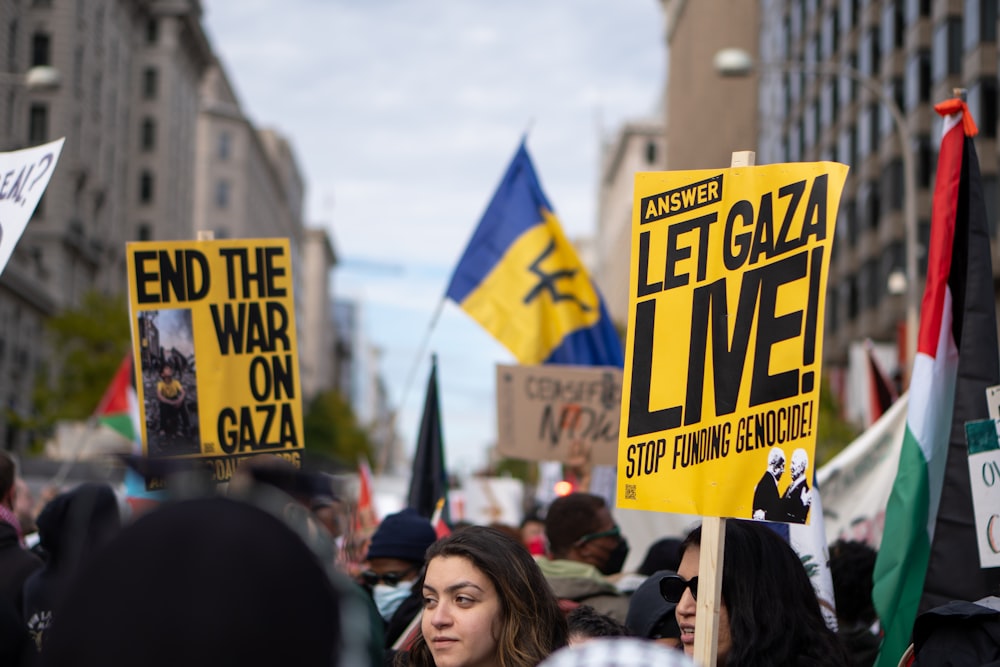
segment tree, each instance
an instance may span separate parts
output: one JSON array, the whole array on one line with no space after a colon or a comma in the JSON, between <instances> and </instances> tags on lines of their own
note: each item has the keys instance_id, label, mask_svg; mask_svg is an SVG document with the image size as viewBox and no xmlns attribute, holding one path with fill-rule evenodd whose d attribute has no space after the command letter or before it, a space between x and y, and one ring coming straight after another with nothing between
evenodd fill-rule
<instances>
[{"instance_id":1,"label":"tree","mask_svg":"<svg viewBox=\"0 0 1000 667\"><path fill-rule=\"evenodd\" d=\"M127 302L123 296L110 296L95 292L87 292L79 306L67 309L47 320L45 326L48 347L51 352L46 365L38 375L33 395L34 415L28 420L22 420L19 425L30 429L43 437L51 433L59 420L83 420L91 415L125 355L130 351L130 332Z\"/></svg>"},{"instance_id":2,"label":"tree","mask_svg":"<svg viewBox=\"0 0 1000 667\"><path fill-rule=\"evenodd\" d=\"M337 390L327 390L316 395L305 408L304 423L304 442L308 451L328 455L346 467L353 469L362 456L372 463L374 448L367 432L360 427L351 407Z\"/></svg>"}]
</instances>

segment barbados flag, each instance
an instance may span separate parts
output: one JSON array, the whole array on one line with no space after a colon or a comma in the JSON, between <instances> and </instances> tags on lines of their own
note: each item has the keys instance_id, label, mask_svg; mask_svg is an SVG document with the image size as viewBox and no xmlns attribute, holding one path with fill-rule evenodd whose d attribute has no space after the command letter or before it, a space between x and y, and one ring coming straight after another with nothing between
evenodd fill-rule
<instances>
[{"instance_id":1,"label":"barbados flag","mask_svg":"<svg viewBox=\"0 0 1000 667\"><path fill-rule=\"evenodd\" d=\"M546 363L623 366L624 358L621 342L595 286L566 236L541 187L530 157L522 141L453 274L446 294L513 353L519 362L526 365Z\"/></svg>"}]
</instances>

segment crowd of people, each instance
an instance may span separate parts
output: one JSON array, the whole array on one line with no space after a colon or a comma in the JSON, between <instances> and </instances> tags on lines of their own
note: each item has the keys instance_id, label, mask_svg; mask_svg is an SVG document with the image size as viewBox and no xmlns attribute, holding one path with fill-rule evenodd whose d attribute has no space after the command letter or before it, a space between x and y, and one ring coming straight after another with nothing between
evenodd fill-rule
<instances>
[{"instance_id":1,"label":"crowd of people","mask_svg":"<svg viewBox=\"0 0 1000 667\"><path fill-rule=\"evenodd\" d=\"M429 519L408 508L385 517L367 538L360 562L351 562L343 548L346 515L329 482L266 457L243 467L224 493L184 492L140 516L128 516L109 484L82 484L48 499L38 508L25 503L12 458L0 452L0 665L287 665L432 667L618 665L693 665L698 608L701 527L684 536L665 536L650 547L636 572L621 572L630 548L604 498L579 491L554 500L543 512L529 513L520 526L454 526L442 536ZM878 650L878 623L870 601L874 550L860 543L839 542L831 546L831 567L837 599L839 631L827 627L805 567L791 546L766 521L726 521L716 666L779 665L827 666L872 665Z\"/></svg>"}]
</instances>

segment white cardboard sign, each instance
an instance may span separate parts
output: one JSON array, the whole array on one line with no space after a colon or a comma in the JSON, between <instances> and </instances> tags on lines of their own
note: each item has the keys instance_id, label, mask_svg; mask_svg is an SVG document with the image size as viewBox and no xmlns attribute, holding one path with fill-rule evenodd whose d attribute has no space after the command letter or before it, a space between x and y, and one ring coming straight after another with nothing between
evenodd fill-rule
<instances>
[{"instance_id":1,"label":"white cardboard sign","mask_svg":"<svg viewBox=\"0 0 1000 667\"><path fill-rule=\"evenodd\" d=\"M65 138L31 148L0 154L0 274L6 266L55 169Z\"/></svg>"}]
</instances>

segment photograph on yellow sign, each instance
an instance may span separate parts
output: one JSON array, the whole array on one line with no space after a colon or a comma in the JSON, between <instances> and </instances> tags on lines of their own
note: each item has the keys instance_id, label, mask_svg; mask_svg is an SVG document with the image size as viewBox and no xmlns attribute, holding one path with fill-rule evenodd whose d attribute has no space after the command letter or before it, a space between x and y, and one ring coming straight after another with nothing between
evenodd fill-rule
<instances>
[{"instance_id":1,"label":"photograph on yellow sign","mask_svg":"<svg viewBox=\"0 0 1000 667\"><path fill-rule=\"evenodd\" d=\"M800 523L809 521L822 359L822 340L827 280L838 205L848 167L834 163L800 163L681 172L639 173L635 178L629 320L618 454L618 505L623 508Z\"/></svg>"},{"instance_id":2,"label":"photograph on yellow sign","mask_svg":"<svg viewBox=\"0 0 1000 667\"><path fill-rule=\"evenodd\" d=\"M197 417L197 382L190 309L164 309L144 311L138 314L137 327L140 337L140 361L142 384L140 393L144 400L149 454L155 457L199 453L201 449Z\"/></svg>"}]
</instances>

